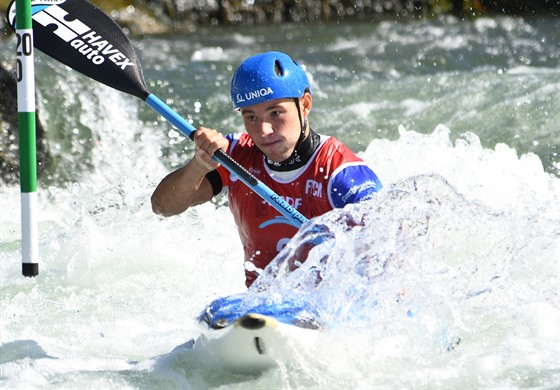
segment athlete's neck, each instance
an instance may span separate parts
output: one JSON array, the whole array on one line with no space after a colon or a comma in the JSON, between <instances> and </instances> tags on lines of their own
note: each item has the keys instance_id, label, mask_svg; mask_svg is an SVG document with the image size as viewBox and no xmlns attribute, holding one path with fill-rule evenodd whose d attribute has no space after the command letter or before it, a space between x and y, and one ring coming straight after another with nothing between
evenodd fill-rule
<instances>
[{"instance_id":1,"label":"athlete's neck","mask_svg":"<svg viewBox=\"0 0 560 390\"><path fill-rule=\"evenodd\" d=\"M289 158L281 162L276 162L271 160L265 156L265 161L269 168L275 171L289 171L303 167L308 162L320 143L320 136L311 129L310 130L308 136L303 139L300 139L296 145L292 154Z\"/></svg>"}]
</instances>

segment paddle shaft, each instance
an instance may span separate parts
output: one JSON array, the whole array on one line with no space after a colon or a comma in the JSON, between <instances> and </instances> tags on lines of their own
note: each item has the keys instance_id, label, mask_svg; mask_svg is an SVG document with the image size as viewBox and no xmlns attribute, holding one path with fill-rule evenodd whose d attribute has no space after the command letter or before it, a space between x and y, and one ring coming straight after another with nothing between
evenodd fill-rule
<instances>
[{"instance_id":1,"label":"paddle shaft","mask_svg":"<svg viewBox=\"0 0 560 390\"><path fill-rule=\"evenodd\" d=\"M154 95L148 92L143 76L141 66L134 49L128 38L117 24L101 10L85 0L57 0L52 3L45 1L38 1L37 6L32 9L34 28L37 32L37 38L34 43L37 48L57 60L90 78L120 91L137 97L143 100L184 134L192 139L195 128ZM299 228L307 219L267 186L219 149L213 157L251 189L260 196L284 216L289 224ZM15 4L13 0L8 9L8 21L15 30Z\"/></svg>"}]
</instances>

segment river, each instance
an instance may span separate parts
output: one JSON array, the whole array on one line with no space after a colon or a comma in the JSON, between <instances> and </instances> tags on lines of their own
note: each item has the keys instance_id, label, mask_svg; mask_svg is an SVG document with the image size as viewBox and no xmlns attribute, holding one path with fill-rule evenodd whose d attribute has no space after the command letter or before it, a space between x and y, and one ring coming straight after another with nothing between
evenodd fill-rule
<instances>
[{"instance_id":1,"label":"river","mask_svg":"<svg viewBox=\"0 0 560 390\"><path fill-rule=\"evenodd\" d=\"M0 387L5 388L102 388L137 389L160 388L291 388L376 388L459 389L472 388L551 389L560 386L560 35L560 19L496 17L465 20L443 17L434 20L365 22L206 28L183 34L133 39L149 89L193 124L211 126L226 132L242 130L241 117L230 108L229 84L234 68L247 56L266 50L284 50L302 63L311 77L314 106L309 119L313 130L342 139L374 168L386 188L371 202L329 213L307 224L285 250L296 250L318 226L327 226L336 236L313 249L305 266L292 274L262 277L275 296L311 297L326 324L312 355L297 354L277 368L255 377L236 376L200 364L187 353L167 355L173 348L201 333L195 317L212 299L245 291L241 245L224 197L190 210L180 216L163 219L152 214L149 198L160 178L192 156L192 143L140 101L95 82L37 53L38 102L52 155L39 185L40 273L35 279L21 277L20 199L18 186L1 186L0 257ZM306 281L313 267L322 271L323 282L317 286ZM10 59L8 42L2 42L1 60Z\"/></svg>"}]
</instances>

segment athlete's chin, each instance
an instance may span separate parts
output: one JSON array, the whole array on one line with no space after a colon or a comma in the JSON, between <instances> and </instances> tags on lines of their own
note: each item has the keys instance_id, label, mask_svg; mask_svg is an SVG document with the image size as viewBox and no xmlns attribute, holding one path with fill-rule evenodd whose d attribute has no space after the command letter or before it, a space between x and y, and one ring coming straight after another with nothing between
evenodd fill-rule
<instances>
[{"instance_id":1,"label":"athlete's chin","mask_svg":"<svg viewBox=\"0 0 560 390\"><path fill-rule=\"evenodd\" d=\"M281 162L289 158L290 154L286 151L279 151L277 146L273 145L265 145L259 148L265 154L267 158L275 162Z\"/></svg>"},{"instance_id":2,"label":"athlete's chin","mask_svg":"<svg viewBox=\"0 0 560 390\"><path fill-rule=\"evenodd\" d=\"M289 158L289 155L279 154L270 154L265 152L266 157L271 161L279 163L284 161Z\"/></svg>"}]
</instances>

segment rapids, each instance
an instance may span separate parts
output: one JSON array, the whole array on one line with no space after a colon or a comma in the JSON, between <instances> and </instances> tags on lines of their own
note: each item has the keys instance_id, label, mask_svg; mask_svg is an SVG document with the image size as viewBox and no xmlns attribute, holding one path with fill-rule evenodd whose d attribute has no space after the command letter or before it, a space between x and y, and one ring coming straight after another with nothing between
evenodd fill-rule
<instances>
[{"instance_id":1,"label":"rapids","mask_svg":"<svg viewBox=\"0 0 560 390\"><path fill-rule=\"evenodd\" d=\"M306 66L313 78L314 108L309 120L316 131L337 136L360 154L377 172L385 188L373 201L329 213L307 222L248 294L306 300L317 310L326 325L313 354L298 354L280 367L256 377L235 376L200 364L188 351L169 353L177 346L201 333L195 317L216 297L244 292L242 249L224 197L165 220L152 214L149 197L160 179L191 156L193 145L138 100L106 88L38 54L38 92L53 158L39 186L40 275L30 280L21 276L19 187L1 186L0 255L0 387L5 388L411 388L434 389L493 388L556 388L560 382L560 189L558 149L560 114L559 22L555 19L484 18L464 21L444 17L432 21L293 25L278 27L222 27L186 36L145 37L134 41L150 88L190 121L228 131L242 129L240 119L231 109L227 86L236 63L254 52L272 49L289 52ZM321 239L302 266L288 274L284 258L316 237Z\"/></svg>"}]
</instances>

